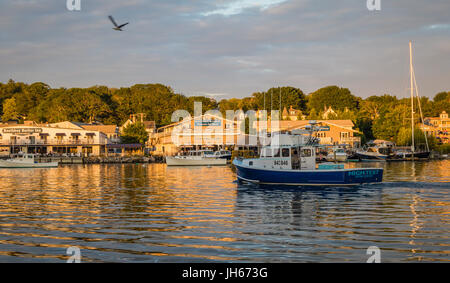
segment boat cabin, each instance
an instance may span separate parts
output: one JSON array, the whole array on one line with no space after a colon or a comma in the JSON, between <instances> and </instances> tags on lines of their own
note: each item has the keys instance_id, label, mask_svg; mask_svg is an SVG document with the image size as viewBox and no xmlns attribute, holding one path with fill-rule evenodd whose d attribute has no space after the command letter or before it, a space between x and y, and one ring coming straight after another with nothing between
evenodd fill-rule
<instances>
[{"instance_id":1,"label":"boat cabin","mask_svg":"<svg viewBox=\"0 0 450 283\"><path fill-rule=\"evenodd\" d=\"M181 152L180 152L178 156L189 157L213 157L214 155L214 151L210 150L191 150L193 151Z\"/></svg>"},{"instance_id":2,"label":"boat cabin","mask_svg":"<svg viewBox=\"0 0 450 283\"><path fill-rule=\"evenodd\" d=\"M291 170L312 170L316 169L316 147L312 145L307 145L307 137L297 135L282 134L272 137L270 145L266 146L261 149L260 158L254 159L244 159L243 162L250 167L254 166L258 168Z\"/></svg>"}]
</instances>

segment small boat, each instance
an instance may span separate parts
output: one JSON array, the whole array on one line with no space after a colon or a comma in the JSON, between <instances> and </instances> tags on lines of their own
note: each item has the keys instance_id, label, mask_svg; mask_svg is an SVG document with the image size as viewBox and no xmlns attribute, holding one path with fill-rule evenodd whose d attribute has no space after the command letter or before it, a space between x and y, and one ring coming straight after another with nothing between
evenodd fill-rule
<instances>
[{"instance_id":1,"label":"small boat","mask_svg":"<svg viewBox=\"0 0 450 283\"><path fill-rule=\"evenodd\" d=\"M4 160L0 160L0 168L47 168L58 167L58 162L43 162L41 163L36 161L36 156L32 154L26 154L24 155L15 157L10 159Z\"/></svg>"},{"instance_id":2,"label":"small boat","mask_svg":"<svg viewBox=\"0 0 450 283\"><path fill-rule=\"evenodd\" d=\"M417 151L411 152L413 151L398 150L400 151L396 151L394 157L393 155L392 160L409 160L413 158L413 155L415 159L428 159L430 156L431 152L429 151Z\"/></svg>"},{"instance_id":3,"label":"small boat","mask_svg":"<svg viewBox=\"0 0 450 283\"><path fill-rule=\"evenodd\" d=\"M355 155L359 160L364 161L384 161L388 159L391 155L391 149L387 147L373 146L371 146L366 149L360 150L355 151Z\"/></svg>"},{"instance_id":4,"label":"small boat","mask_svg":"<svg viewBox=\"0 0 450 283\"><path fill-rule=\"evenodd\" d=\"M318 145L311 144L309 137L303 135L275 134L271 138L271 145L262 148L260 158L251 158L247 159L237 158L233 160L239 181L259 184L278 185L311 186L352 186L367 183L375 183L382 182L383 172L383 168L361 168L345 169L343 164L328 163L316 164L316 149Z\"/></svg>"},{"instance_id":5,"label":"small boat","mask_svg":"<svg viewBox=\"0 0 450 283\"><path fill-rule=\"evenodd\" d=\"M222 159L231 160L232 155L231 151L225 150L219 150L214 153L214 157Z\"/></svg>"},{"instance_id":6,"label":"small boat","mask_svg":"<svg viewBox=\"0 0 450 283\"><path fill-rule=\"evenodd\" d=\"M330 151L326 157L326 160L332 162L346 162L347 160L347 155L346 151L342 148L336 148L331 151Z\"/></svg>"},{"instance_id":7,"label":"small boat","mask_svg":"<svg viewBox=\"0 0 450 283\"><path fill-rule=\"evenodd\" d=\"M166 164L169 166L204 166L223 165L227 165L227 158L221 158L216 156L214 151L208 150L199 150L195 151L190 151L184 154L180 154L176 156L166 156Z\"/></svg>"}]
</instances>

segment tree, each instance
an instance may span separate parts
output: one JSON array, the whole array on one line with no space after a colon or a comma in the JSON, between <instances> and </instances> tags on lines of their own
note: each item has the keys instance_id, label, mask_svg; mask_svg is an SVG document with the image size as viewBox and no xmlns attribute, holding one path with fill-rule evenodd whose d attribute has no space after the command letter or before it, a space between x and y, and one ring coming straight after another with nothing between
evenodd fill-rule
<instances>
[{"instance_id":1,"label":"tree","mask_svg":"<svg viewBox=\"0 0 450 283\"><path fill-rule=\"evenodd\" d=\"M3 104L3 110L2 121L17 120L19 119L19 114L16 109L17 109L15 98L9 98L11 99L6 99L4 103Z\"/></svg>"},{"instance_id":2,"label":"tree","mask_svg":"<svg viewBox=\"0 0 450 283\"><path fill-rule=\"evenodd\" d=\"M436 94L433 100L435 102L439 102L441 101L450 99L450 92L441 92L437 94Z\"/></svg>"},{"instance_id":3,"label":"tree","mask_svg":"<svg viewBox=\"0 0 450 283\"><path fill-rule=\"evenodd\" d=\"M357 110L359 107L359 99L351 93L349 89L345 88L341 88L337 86L329 86L320 89L310 94L308 104L310 110L314 109L319 112L323 110L326 106L327 109L330 105L335 111L338 110L344 111L346 107L350 110Z\"/></svg>"},{"instance_id":4,"label":"tree","mask_svg":"<svg viewBox=\"0 0 450 283\"><path fill-rule=\"evenodd\" d=\"M373 121L372 131L375 138L386 140L394 141L400 128L406 124L408 115L410 110L408 106L403 104L399 104L391 109L385 109L382 113L381 111L379 118Z\"/></svg>"},{"instance_id":5,"label":"tree","mask_svg":"<svg viewBox=\"0 0 450 283\"><path fill-rule=\"evenodd\" d=\"M303 111L306 111L307 107L307 100L305 95L302 90L297 88L288 86L289 87L283 87L271 88L265 92L257 92L252 95L255 107L261 110L267 110L269 114L271 110L278 110L282 111L286 107L288 110L291 106L295 109ZM281 110L280 107L280 94L281 96Z\"/></svg>"},{"instance_id":6,"label":"tree","mask_svg":"<svg viewBox=\"0 0 450 283\"><path fill-rule=\"evenodd\" d=\"M415 128L414 131L414 139L415 147L417 148L424 149L426 148L426 144L428 141L429 148L432 149L436 148L437 144L437 139L433 136L427 136L425 140L425 133L419 128ZM412 139L411 128L403 127L399 129L396 139L396 144L400 146L411 146L412 144Z\"/></svg>"},{"instance_id":7,"label":"tree","mask_svg":"<svg viewBox=\"0 0 450 283\"><path fill-rule=\"evenodd\" d=\"M317 120L321 119L321 117L319 113L314 109L311 109L311 110L307 118L310 120Z\"/></svg>"},{"instance_id":8,"label":"tree","mask_svg":"<svg viewBox=\"0 0 450 283\"><path fill-rule=\"evenodd\" d=\"M149 137L148 133L146 132L145 127L142 123L138 122L134 123L132 123L127 126L123 129L123 133L121 137L121 142L126 144L130 144L137 143L144 144L148 141Z\"/></svg>"}]
</instances>

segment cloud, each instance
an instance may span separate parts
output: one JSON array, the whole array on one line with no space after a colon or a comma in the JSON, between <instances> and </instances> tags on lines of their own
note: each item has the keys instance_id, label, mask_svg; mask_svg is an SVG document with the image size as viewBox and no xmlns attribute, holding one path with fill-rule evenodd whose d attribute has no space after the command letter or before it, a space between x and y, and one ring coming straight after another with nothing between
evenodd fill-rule
<instances>
[{"instance_id":1,"label":"cloud","mask_svg":"<svg viewBox=\"0 0 450 283\"><path fill-rule=\"evenodd\" d=\"M327 85L337 84L348 88L357 95L366 96L388 92L399 96L404 93L404 82L408 74L408 42L413 39L416 74L422 94L431 97L437 92L448 89L447 77L450 72L450 45L448 12L450 8L449 0L435 0L432 4L417 0L383 1L382 10L376 13L368 11L364 0L323 1L303 0L248 1L202 0L192 1L170 0L140 0L124 1L114 0L82 1L82 12L68 12L62 0L22 1L0 1L2 31L0 35L0 81L6 81L10 78L26 82L43 81L57 87L88 86L98 84L117 87L143 83L159 82L172 86L176 91L190 95L199 94L198 90L222 97L241 97L279 85L288 85L300 88L307 93ZM115 32L107 18L110 13L120 22L130 22L124 32Z\"/></svg>"},{"instance_id":2,"label":"cloud","mask_svg":"<svg viewBox=\"0 0 450 283\"><path fill-rule=\"evenodd\" d=\"M238 0L236 1L229 1L225 4L221 5L221 7L213 10L201 13L203 16L220 15L226 16L230 16L242 13L244 9L255 8L262 10L265 10L271 7L276 5L288 1L286 0Z\"/></svg>"}]
</instances>

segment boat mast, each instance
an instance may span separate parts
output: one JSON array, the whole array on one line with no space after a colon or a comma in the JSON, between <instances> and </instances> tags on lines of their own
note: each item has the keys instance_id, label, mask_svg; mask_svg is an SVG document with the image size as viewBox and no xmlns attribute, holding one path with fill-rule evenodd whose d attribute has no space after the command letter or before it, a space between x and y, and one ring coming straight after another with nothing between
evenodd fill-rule
<instances>
[{"instance_id":1,"label":"boat mast","mask_svg":"<svg viewBox=\"0 0 450 283\"><path fill-rule=\"evenodd\" d=\"M413 79L413 72L412 53L412 43L410 40L409 44L410 54L410 82L411 102L411 121L412 139L412 143L411 147L412 153L412 159L414 159L415 144L414 143L414 98Z\"/></svg>"},{"instance_id":2,"label":"boat mast","mask_svg":"<svg viewBox=\"0 0 450 283\"><path fill-rule=\"evenodd\" d=\"M413 67L413 73L415 92L416 90L416 96L418 100L418 106L421 120L420 120L423 125L425 125L423 117L423 113L422 113L420 97L419 93L416 79L414 69ZM430 151L429 146L428 140L427 133L423 131L425 139L426 145L426 149L428 153Z\"/></svg>"}]
</instances>

